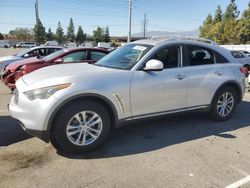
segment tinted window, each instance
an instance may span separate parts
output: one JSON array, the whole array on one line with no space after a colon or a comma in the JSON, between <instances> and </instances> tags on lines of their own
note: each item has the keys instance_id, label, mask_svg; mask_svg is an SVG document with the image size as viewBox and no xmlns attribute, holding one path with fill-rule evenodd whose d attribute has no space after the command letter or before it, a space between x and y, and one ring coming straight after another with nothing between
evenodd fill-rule
<instances>
[{"instance_id":1,"label":"tinted window","mask_svg":"<svg viewBox=\"0 0 250 188\"><path fill-rule=\"evenodd\" d=\"M210 64L215 64L213 54L211 50L202 47L196 46L187 46L187 53L190 65L190 66L205 65Z\"/></svg>"},{"instance_id":2,"label":"tinted window","mask_svg":"<svg viewBox=\"0 0 250 188\"><path fill-rule=\"evenodd\" d=\"M48 54L54 53L55 52L62 49L58 48L49 48L48 50Z\"/></svg>"},{"instance_id":3,"label":"tinted window","mask_svg":"<svg viewBox=\"0 0 250 188\"><path fill-rule=\"evenodd\" d=\"M221 64L228 63L230 62L224 57L218 53L216 52L214 52L216 64L217 63Z\"/></svg>"},{"instance_id":4,"label":"tinted window","mask_svg":"<svg viewBox=\"0 0 250 188\"><path fill-rule=\"evenodd\" d=\"M231 51L231 54L236 58L244 58L244 56L241 52L237 51Z\"/></svg>"},{"instance_id":5,"label":"tinted window","mask_svg":"<svg viewBox=\"0 0 250 188\"><path fill-rule=\"evenodd\" d=\"M165 47L159 50L151 59L156 59L160 61L164 64L164 68L177 68L180 63L180 48L176 46L174 47Z\"/></svg>"},{"instance_id":6,"label":"tinted window","mask_svg":"<svg viewBox=\"0 0 250 188\"><path fill-rule=\"evenodd\" d=\"M81 51L79 52L74 52L65 56L61 59L63 59L63 62L69 63L70 62L79 62L83 60L86 60L86 52Z\"/></svg>"},{"instance_id":7,"label":"tinted window","mask_svg":"<svg viewBox=\"0 0 250 188\"><path fill-rule=\"evenodd\" d=\"M102 52L96 51L90 51L90 59L93 60L97 61L104 57L106 54Z\"/></svg>"}]
</instances>

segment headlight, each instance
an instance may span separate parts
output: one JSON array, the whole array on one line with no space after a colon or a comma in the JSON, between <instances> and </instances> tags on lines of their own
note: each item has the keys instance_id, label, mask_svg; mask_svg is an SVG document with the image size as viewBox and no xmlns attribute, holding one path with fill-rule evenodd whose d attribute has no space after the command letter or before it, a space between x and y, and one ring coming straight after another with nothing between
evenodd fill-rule
<instances>
[{"instance_id":1,"label":"headlight","mask_svg":"<svg viewBox=\"0 0 250 188\"><path fill-rule=\"evenodd\" d=\"M41 88L40 88L33 90L25 92L24 93L27 98L32 101L32 100L39 99L47 99L51 96L56 92L60 90L64 89L70 86L71 84L69 83L64 84L57 85Z\"/></svg>"}]
</instances>

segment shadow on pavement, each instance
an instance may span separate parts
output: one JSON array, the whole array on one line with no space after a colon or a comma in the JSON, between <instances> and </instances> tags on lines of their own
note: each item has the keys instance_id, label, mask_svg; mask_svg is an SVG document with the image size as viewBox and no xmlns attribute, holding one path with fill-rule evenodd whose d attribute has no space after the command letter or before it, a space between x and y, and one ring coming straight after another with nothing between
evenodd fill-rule
<instances>
[{"instance_id":1,"label":"shadow on pavement","mask_svg":"<svg viewBox=\"0 0 250 188\"><path fill-rule=\"evenodd\" d=\"M157 150L169 146L181 143L214 135L222 137L226 139L236 139L237 137L227 132L239 129L250 125L250 115L249 117L250 102L243 101L238 107L236 112L232 118L225 122L214 122L209 119L206 114L196 113L165 117L166 118L155 118L150 120L131 123L131 124L118 130L113 130L103 146L96 150L82 155L71 155L59 153L58 154L71 159L83 159L106 158L116 157L137 154Z\"/></svg>"},{"instance_id":2,"label":"shadow on pavement","mask_svg":"<svg viewBox=\"0 0 250 188\"><path fill-rule=\"evenodd\" d=\"M21 127L16 120L12 118L9 116L0 116L0 147L7 146L27 139L32 137L26 133Z\"/></svg>"}]
</instances>

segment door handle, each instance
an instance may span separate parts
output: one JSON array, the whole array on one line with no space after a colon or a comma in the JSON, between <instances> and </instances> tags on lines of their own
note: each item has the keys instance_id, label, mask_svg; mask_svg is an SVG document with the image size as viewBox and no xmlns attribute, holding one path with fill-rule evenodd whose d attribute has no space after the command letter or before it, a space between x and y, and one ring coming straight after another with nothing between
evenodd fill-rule
<instances>
[{"instance_id":1,"label":"door handle","mask_svg":"<svg viewBox=\"0 0 250 188\"><path fill-rule=\"evenodd\" d=\"M221 71L216 71L215 74L219 75L217 76L221 76L225 73Z\"/></svg>"},{"instance_id":2,"label":"door handle","mask_svg":"<svg viewBox=\"0 0 250 188\"><path fill-rule=\"evenodd\" d=\"M178 80L182 80L187 77L183 74L179 74L174 78L177 78Z\"/></svg>"}]
</instances>

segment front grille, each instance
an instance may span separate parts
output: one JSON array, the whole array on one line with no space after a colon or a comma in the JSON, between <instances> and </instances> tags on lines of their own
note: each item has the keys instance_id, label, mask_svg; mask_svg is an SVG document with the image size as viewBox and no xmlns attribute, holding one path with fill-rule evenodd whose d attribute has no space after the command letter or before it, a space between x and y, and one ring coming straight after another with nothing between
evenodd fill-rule
<instances>
[{"instance_id":1,"label":"front grille","mask_svg":"<svg viewBox=\"0 0 250 188\"><path fill-rule=\"evenodd\" d=\"M18 104L19 97L19 93L17 89L16 88L13 92L14 100L15 104Z\"/></svg>"}]
</instances>

